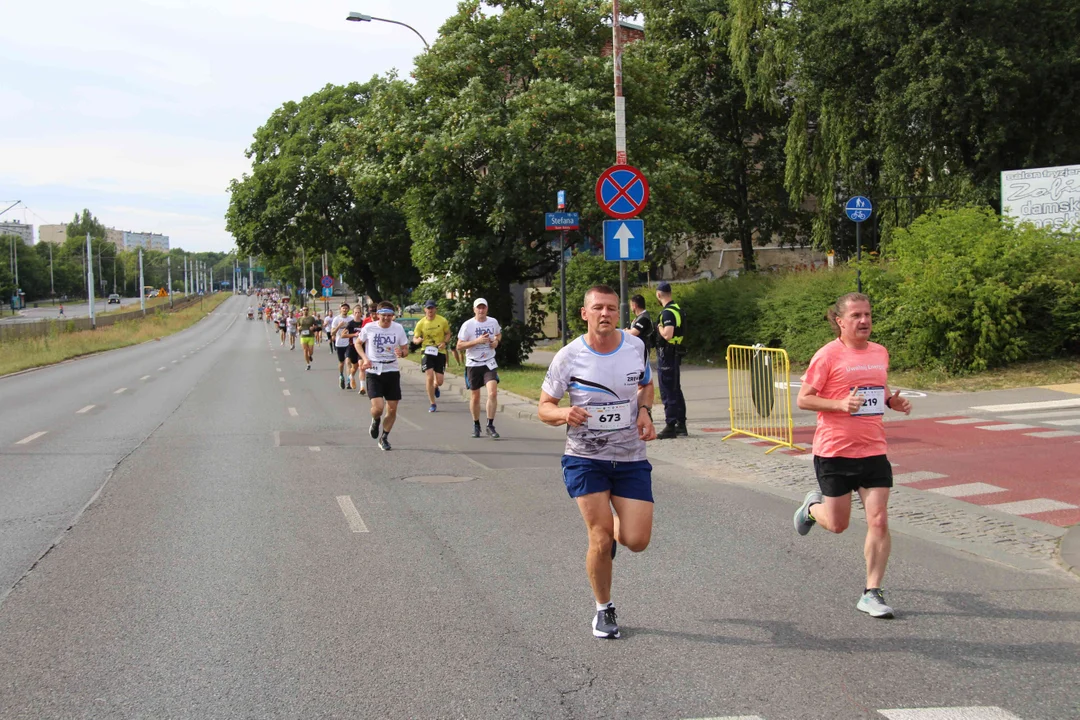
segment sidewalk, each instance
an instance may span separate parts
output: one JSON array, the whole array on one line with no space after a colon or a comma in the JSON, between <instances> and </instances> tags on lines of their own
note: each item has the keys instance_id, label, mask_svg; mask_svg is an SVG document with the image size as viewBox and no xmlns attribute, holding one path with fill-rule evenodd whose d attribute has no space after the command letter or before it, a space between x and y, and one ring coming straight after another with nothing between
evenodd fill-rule
<instances>
[{"instance_id":1,"label":"sidewalk","mask_svg":"<svg viewBox=\"0 0 1080 720\"><path fill-rule=\"evenodd\" d=\"M1080 575L1080 526L1067 529L995 511L942 495L897 485L890 500L890 526L895 531L983 557L1022 570L1066 569ZM727 404L727 375L725 369L685 365L682 378L687 401L690 437L649 443L649 459L676 465L702 476L729 483L737 483L791 500L793 511L808 490L817 488L809 454L764 453L765 448L735 438L723 441L728 422ZM536 401L503 391L499 393L499 412L523 420L539 422ZM469 395L462 377L447 371L442 393L455 393L465 400ZM556 353L539 350L530 355L528 363L548 366ZM404 372L419 381L421 376L417 363L404 362ZM863 520L861 504L856 500L851 517ZM662 407L656 403L657 424L662 422Z\"/></svg>"}]
</instances>

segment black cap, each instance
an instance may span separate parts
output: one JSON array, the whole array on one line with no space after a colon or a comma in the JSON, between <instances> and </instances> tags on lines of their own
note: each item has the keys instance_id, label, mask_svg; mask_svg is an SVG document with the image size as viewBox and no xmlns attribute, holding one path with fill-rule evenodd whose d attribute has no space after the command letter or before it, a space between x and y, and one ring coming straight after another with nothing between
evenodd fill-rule
<instances>
[{"instance_id":1,"label":"black cap","mask_svg":"<svg viewBox=\"0 0 1080 720\"><path fill-rule=\"evenodd\" d=\"M436 302L433 300L428 299L424 304L424 308L436 308L437 306Z\"/></svg>"},{"instance_id":2,"label":"black cap","mask_svg":"<svg viewBox=\"0 0 1080 720\"><path fill-rule=\"evenodd\" d=\"M671 284L665 281L661 282L657 285L657 291L665 293L671 293Z\"/></svg>"}]
</instances>

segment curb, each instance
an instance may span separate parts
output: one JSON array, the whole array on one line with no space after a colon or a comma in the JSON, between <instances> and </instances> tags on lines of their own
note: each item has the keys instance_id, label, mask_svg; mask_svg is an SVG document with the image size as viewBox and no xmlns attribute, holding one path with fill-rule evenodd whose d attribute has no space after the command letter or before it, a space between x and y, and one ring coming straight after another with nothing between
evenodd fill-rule
<instances>
[{"instance_id":1,"label":"curb","mask_svg":"<svg viewBox=\"0 0 1080 720\"><path fill-rule=\"evenodd\" d=\"M1080 526L1074 526L1067 529L1059 545L1059 558L1061 565L1069 571L1080 576Z\"/></svg>"},{"instance_id":2,"label":"curb","mask_svg":"<svg viewBox=\"0 0 1080 720\"><path fill-rule=\"evenodd\" d=\"M497 411L519 419L540 422L537 412L538 402L501 389L497 397ZM441 390L443 393L452 392L457 392L462 399L468 400L470 391L465 386L463 377L452 372L444 372L445 379ZM418 364L407 361L401 365L407 374L423 377ZM511 402L504 402L504 398L509 398Z\"/></svg>"}]
</instances>

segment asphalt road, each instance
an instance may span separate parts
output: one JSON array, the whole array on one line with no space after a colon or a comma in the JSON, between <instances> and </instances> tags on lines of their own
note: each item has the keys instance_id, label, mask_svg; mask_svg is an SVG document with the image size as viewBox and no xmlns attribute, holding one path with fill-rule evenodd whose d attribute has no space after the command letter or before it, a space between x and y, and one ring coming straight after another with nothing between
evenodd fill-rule
<instances>
[{"instance_id":1,"label":"asphalt road","mask_svg":"<svg viewBox=\"0 0 1080 720\"><path fill-rule=\"evenodd\" d=\"M1017 570L897 533L886 588L898 619L874 621L853 609L862 587L862 527L836 537L816 529L803 539L791 529L792 504L778 497L656 463L656 526L652 547L640 555L619 552L614 595L624 633L621 641L595 641L588 626L594 609L584 573L584 527L558 476L562 431L500 417L501 440L471 440L467 406L449 396L429 415L421 386L409 379L391 453L380 452L367 434L367 400L336 388L336 365L324 344L308 373L299 352L281 349L264 324L243 319L247 298L232 298L192 330L152 343L0 380L0 419L0 592L16 584L0 605L0 717L300 718L854 718L1073 719L1080 716L1080 584L1066 572ZM64 539L34 564L61 531ZM416 480L437 475L455 482Z\"/></svg>"}]
</instances>

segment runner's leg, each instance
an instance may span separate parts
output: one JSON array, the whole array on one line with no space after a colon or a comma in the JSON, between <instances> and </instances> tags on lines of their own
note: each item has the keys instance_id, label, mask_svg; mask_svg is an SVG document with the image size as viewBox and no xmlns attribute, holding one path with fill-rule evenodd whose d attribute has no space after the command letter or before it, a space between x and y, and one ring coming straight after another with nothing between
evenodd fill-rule
<instances>
[{"instance_id":1,"label":"runner's leg","mask_svg":"<svg viewBox=\"0 0 1080 720\"><path fill-rule=\"evenodd\" d=\"M436 401L434 394L435 390L435 374L434 369L429 369L425 371L425 381L427 394L430 404L434 405Z\"/></svg>"},{"instance_id":2,"label":"runner's leg","mask_svg":"<svg viewBox=\"0 0 1080 720\"><path fill-rule=\"evenodd\" d=\"M654 504L651 502L616 496L611 496L611 502L617 514L615 518L615 540L633 552L640 552L646 549L651 539Z\"/></svg>"},{"instance_id":3,"label":"runner's leg","mask_svg":"<svg viewBox=\"0 0 1080 720\"><path fill-rule=\"evenodd\" d=\"M480 416L480 388L475 388L470 390L470 409L472 418L474 422L479 422Z\"/></svg>"},{"instance_id":4,"label":"runner's leg","mask_svg":"<svg viewBox=\"0 0 1080 720\"><path fill-rule=\"evenodd\" d=\"M848 493L838 497L825 496L822 503L817 503L811 506L810 513L818 525L833 533L842 533L849 525L851 509L851 495Z\"/></svg>"},{"instance_id":5,"label":"runner's leg","mask_svg":"<svg viewBox=\"0 0 1080 720\"><path fill-rule=\"evenodd\" d=\"M399 401L395 400L386 401L386 410L382 425L383 431L385 433L389 433L394 425L396 418L396 414Z\"/></svg>"},{"instance_id":6,"label":"runner's leg","mask_svg":"<svg viewBox=\"0 0 1080 720\"><path fill-rule=\"evenodd\" d=\"M487 392L486 411L488 421L493 421L497 410L497 401L498 381L491 380L486 383ZM478 412L474 417L478 417Z\"/></svg>"},{"instance_id":7,"label":"runner's leg","mask_svg":"<svg viewBox=\"0 0 1080 720\"><path fill-rule=\"evenodd\" d=\"M891 488L883 487L873 488L860 488L859 493L864 505L868 527L864 548L867 571L866 588L880 588L891 549L891 537L888 529L887 512L887 504Z\"/></svg>"},{"instance_id":8,"label":"runner's leg","mask_svg":"<svg viewBox=\"0 0 1080 720\"><path fill-rule=\"evenodd\" d=\"M611 549L614 538L614 519L611 508L612 499L609 491L586 494L575 499L587 528L589 541L586 559L586 569L595 598L598 603L607 603L611 601L612 564Z\"/></svg>"},{"instance_id":9,"label":"runner's leg","mask_svg":"<svg viewBox=\"0 0 1080 720\"><path fill-rule=\"evenodd\" d=\"M383 398L371 398L371 417L374 419L382 419L384 410L386 404Z\"/></svg>"}]
</instances>

